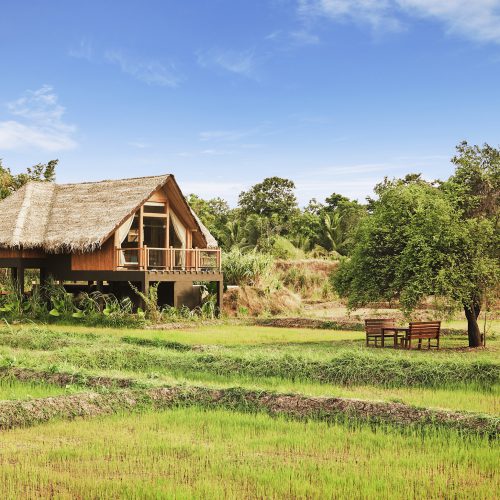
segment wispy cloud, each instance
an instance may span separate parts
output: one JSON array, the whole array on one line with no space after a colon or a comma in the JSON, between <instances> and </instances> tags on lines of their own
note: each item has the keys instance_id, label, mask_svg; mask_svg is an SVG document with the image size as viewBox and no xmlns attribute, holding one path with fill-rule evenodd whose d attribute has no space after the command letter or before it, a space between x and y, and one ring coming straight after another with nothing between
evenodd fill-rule
<instances>
[{"instance_id":1,"label":"wispy cloud","mask_svg":"<svg viewBox=\"0 0 500 500\"><path fill-rule=\"evenodd\" d=\"M290 32L289 36L293 43L297 45L316 45L320 43L319 35L314 34L307 30L303 29L299 30Z\"/></svg>"},{"instance_id":2,"label":"wispy cloud","mask_svg":"<svg viewBox=\"0 0 500 500\"><path fill-rule=\"evenodd\" d=\"M129 141L128 144L129 145L135 148L140 149L146 149L151 147L151 143L150 145L148 142L138 139L140 140Z\"/></svg>"},{"instance_id":3,"label":"wispy cloud","mask_svg":"<svg viewBox=\"0 0 500 500\"><path fill-rule=\"evenodd\" d=\"M172 63L165 64L157 60L141 60L132 57L119 50L107 50L104 55L106 61L119 67L123 73L127 74L138 80L150 85L154 85L172 87L177 87L181 80L183 79Z\"/></svg>"},{"instance_id":4,"label":"wispy cloud","mask_svg":"<svg viewBox=\"0 0 500 500\"><path fill-rule=\"evenodd\" d=\"M204 156L222 156L229 155L235 153L232 151L223 149L207 148L207 149L191 151L184 151L177 153L177 156L187 158L199 157Z\"/></svg>"},{"instance_id":5,"label":"wispy cloud","mask_svg":"<svg viewBox=\"0 0 500 500\"><path fill-rule=\"evenodd\" d=\"M206 149L201 151L201 154L211 156L218 156L231 154L232 152L227 150L213 149Z\"/></svg>"},{"instance_id":6,"label":"wispy cloud","mask_svg":"<svg viewBox=\"0 0 500 500\"><path fill-rule=\"evenodd\" d=\"M200 132L199 137L201 141L209 141L230 142L234 142L254 134L259 129L250 129L248 130L218 130L204 131Z\"/></svg>"},{"instance_id":7,"label":"wispy cloud","mask_svg":"<svg viewBox=\"0 0 500 500\"><path fill-rule=\"evenodd\" d=\"M298 10L299 14L303 19L308 20L318 17L325 17L340 21L351 21L368 24L373 29L377 31L399 31L402 27L400 20L392 13L393 0L298 0Z\"/></svg>"},{"instance_id":8,"label":"wispy cloud","mask_svg":"<svg viewBox=\"0 0 500 500\"><path fill-rule=\"evenodd\" d=\"M77 45L71 47L68 51L68 56L78 59L84 59L88 61L91 61L94 53L92 43L88 38L82 38Z\"/></svg>"},{"instance_id":9,"label":"wispy cloud","mask_svg":"<svg viewBox=\"0 0 500 500\"><path fill-rule=\"evenodd\" d=\"M110 64L119 68L123 73L132 77L149 85L172 87L177 87L184 78L173 63L153 58L140 58L132 55L121 49L103 49L95 48L92 42L87 38L82 38L77 45L72 46L68 51L69 56L76 59L82 59L94 64Z\"/></svg>"},{"instance_id":10,"label":"wispy cloud","mask_svg":"<svg viewBox=\"0 0 500 500\"><path fill-rule=\"evenodd\" d=\"M491 42L500 43L500 0L397 0L398 5L408 13L423 17L434 18L444 23L447 32L466 36L472 39L484 42Z\"/></svg>"},{"instance_id":11,"label":"wispy cloud","mask_svg":"<svg viewBox=\"0 0 500 500\"><path fill-rule=\"evenodd\" d=\"M188 180L181 183L182 188L184 193L194 193L204 198L222 197L231 202L235 202L237 194L238 194L245 188L245 184L237 182L226 182L220 181L214 182L210 181L204 182L192 182Z\"/></svg>"},{"instance_id":12,"label":"wispy cloud","mask_svg":"<svg viewBox=\"0 0 500 500\"><path fill-rule=\"evenodd\" d=\"M293 31L283 30L277 30L264 37L264 40L279 45L280 50L287 50L303 46L312 45L316 45L320 43L320 39L318 35L314 33L309 29L305 27L300 27L302 28Z\"/></svg>"},{"instance_id":13,"label":"wispy cloud","mask_svg":"<svg viewBox=\"0 0 500 500\"><path fill-rule=\"evenodd\" d=\"M475 41L500 43L500 0L298 0L298 12L302 18L309 21L318 17L324 17L339 21L350 21L368 25L373 29L379 31L392 31L404 29L406 25L405 21L408 16L412 17L433 19L443 24L447 33L464 36Z\"/></svg>"},{"instance_id":14,"label":"wispy cloud","mask_svg":"<svg viewBox=\"0 0 500 500\"><path fill-rule=\"evenodd\" d=\"M224 49L215 49L197 51L197 61L200 66L204 68L220 68L224 70L247 78L258 79L257 68L257 62L255 49L248 49L239 51Z\"/></svg>"},{"instance_id":15,"label":"wispy cloud","mask_svg":"<svg viewBox=\"0 0 500 500\"><path fill-rule=\"evenodd\" d=\"M28 148L36 148L48 151L55 151L73 149L78 145L74 137L76 127L64 121L65 108L58 103L58 98L51 86L45 85L34 91L28 90L18 99L7 104L7 109L15 119L0 122L0 149L21 150Z\"/></svg>"}]
</instances>

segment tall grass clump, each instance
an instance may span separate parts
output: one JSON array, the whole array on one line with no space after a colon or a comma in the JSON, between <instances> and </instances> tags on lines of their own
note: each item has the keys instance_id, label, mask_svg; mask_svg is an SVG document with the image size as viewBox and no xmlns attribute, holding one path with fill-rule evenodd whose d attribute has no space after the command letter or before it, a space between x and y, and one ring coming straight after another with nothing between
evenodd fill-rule
<instances>
[{"instance_id":1,"label":"tall grass clump","mask_svg":"<svg viewBox=\"0 0 500 500\"><path fill-rule=\"evenodd\" d=\"M231 285L254 285L263 279L270 270L274 259L270 255L254 252L242 253L240 249L235 248L228 252L223 254L222 263L222 268L226 284Z\"/></svg>"},{"instance_id":2,"label":"tall grass clump","mask_svg":"<svg viewBox=\"0 0 500 500\"><path fill-rule=\"evenodd\" d=\"M275 236L270 251L274 258L281 259L305 259L305 252L299 248L298 248L290 241L286 238L281 236Z\"/></svg>"},{"instance_id":3,"label":"tall grass clump","mask_svg":"<svg viewBox=\"0 0 500 500\"><path fill-rule=\"evenodd\" d=\"M279 277L284 286L298 293L303 297L310 298L327 298L332 294L332 289L328 281L321 272L311 270L306 267L292 266L280 272Z\"/></svg>"}]
</instances>

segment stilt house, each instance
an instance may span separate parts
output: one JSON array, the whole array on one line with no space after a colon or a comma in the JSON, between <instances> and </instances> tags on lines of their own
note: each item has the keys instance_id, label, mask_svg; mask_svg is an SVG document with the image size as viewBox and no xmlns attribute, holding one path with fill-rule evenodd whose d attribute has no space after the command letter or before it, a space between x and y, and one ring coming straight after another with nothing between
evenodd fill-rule
<instances>
[{"instance_id":1,"label":"stilt house","mask_svg":"<svg viewBox=\"0 0 500 500\"><path fill-rule=\"evenodd\" d=\"M10 268L20 287L24 287L25 269L39 269L41 285L50 276L70 289L93 286L121 296L130 292L129 281L145 293L151 283L159 283L159 297L161 304L196 306L200 299L194 283L215 282L219 306L221 306L222 288L221 253L216 241L187 203L173 175L68 184L57 184L45 182L30 182L0 202L0 268Z\"/></svg>"}]
</instances>

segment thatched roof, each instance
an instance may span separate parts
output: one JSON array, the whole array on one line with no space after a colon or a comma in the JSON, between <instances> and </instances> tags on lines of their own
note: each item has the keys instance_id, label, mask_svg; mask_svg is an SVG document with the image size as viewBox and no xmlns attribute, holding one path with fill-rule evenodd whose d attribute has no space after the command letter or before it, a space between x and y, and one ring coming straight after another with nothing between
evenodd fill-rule
<instances>
[{"instance_id":1,"label":"thatched roof","mask_svg":"<svg viewBox=\"0 0 500 500\"><path fill-rule=\"evenodd\" d=\"M178 190L174 177L170 175L158 176L73 184L56 184L36 181L30 182L0 202L0 247L39 248L52 252L67 250L74 251L87 251L100 247L114 232L117 228L159 189L171 179ZM207 247L217 247L217 242L191 209L188 214L206 241Z\"/></svg>"}]
</instances>

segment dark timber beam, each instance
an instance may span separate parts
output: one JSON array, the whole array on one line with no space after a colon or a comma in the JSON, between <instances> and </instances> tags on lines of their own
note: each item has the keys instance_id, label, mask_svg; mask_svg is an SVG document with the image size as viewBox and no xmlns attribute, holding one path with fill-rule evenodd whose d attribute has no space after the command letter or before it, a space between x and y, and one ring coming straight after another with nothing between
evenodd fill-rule
<instances>
[{"instance_id":1,"label":"dark timber beam","mask_svg":"<svg viewBox=\"0 0 500 500\"><path fill-rule=\"evenodd\" d=\"M216 300L217 312L218 316L221 316L222 312L223 300L223 283L222 279L216 282L216 293L217 297Z\"/></svg>"}]
</instances>

